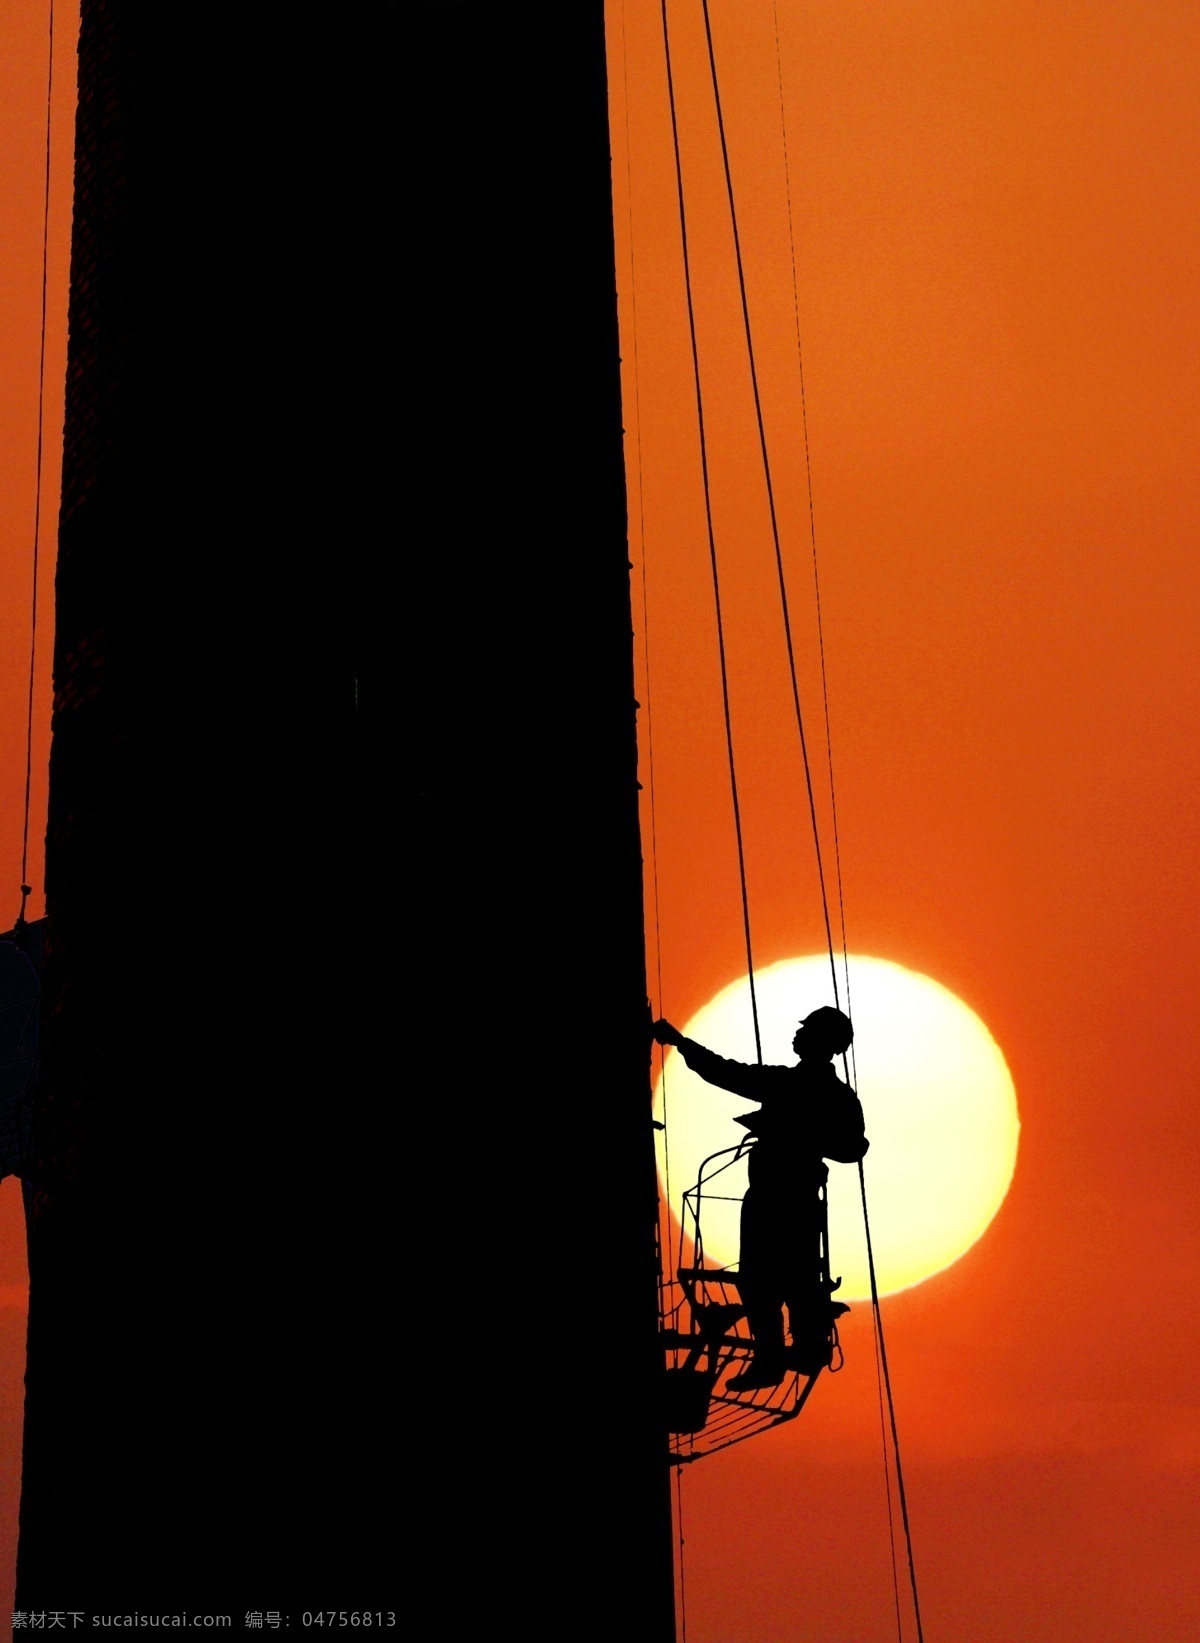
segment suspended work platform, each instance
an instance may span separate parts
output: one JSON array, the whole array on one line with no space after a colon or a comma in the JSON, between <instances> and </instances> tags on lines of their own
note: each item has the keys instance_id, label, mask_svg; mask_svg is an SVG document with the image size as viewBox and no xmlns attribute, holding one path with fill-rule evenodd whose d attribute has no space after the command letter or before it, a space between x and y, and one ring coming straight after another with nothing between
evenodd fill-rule
<instances>
[{"instance_id":1,"label":"suspended work platform","mask_svg":"<svg viewBox=\"0 0 1200 1643\"><path fill-rule=\"evenodd\" d=\"M734 1191L714 1192L711 1185L745 1160L754 1142L746 1140L704 1161L696 1184L683 1194L684 1223L680 1251L689 1240L693 1253L693 1264L678 1264L673 1276L663 1270L660 1292L660 1340L666 1354L666 1421L672 1465L683 1466L798 1417L824 1368L836 1373L842 1362L836 1321L850 1309L831 1298L841 1280L830 1280L824 1189L821 1195L820 1281L828 1310L822 1351L792 1345L785 1351L786 1373L776 1385L753 1387L734 1385L754 1361L754 1346L736 1265L718 1266L705 1262L701 1211L706 1200L737 1201Z\"/></svg>"}]
</instances>

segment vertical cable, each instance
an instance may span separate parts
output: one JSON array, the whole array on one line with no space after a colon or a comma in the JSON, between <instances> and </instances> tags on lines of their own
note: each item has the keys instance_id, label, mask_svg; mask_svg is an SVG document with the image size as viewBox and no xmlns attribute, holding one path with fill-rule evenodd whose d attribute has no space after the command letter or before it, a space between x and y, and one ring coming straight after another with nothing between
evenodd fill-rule
<instances>
[{"instance_id":1,"label":"vertical cable","mask_svg":"<svg viewBox=\"0 0 1200 1643\"><path fill-rule=\"evenodd\" d=\"M901 1512L918 1643L924 1643L910 1521L902 1468L898 1431L880 1307L866 1192L864 1167L860 1159L858 1170L869 1269L872 1304L875 1317L880 1362L882 1369L890 1423L898 1496Z\"/></svg>"},{"instance_id":2,"label":"vertical cable","mask_svg":"<svg viewBox=\"0 0 1200 1643\"><path fill-rule=\"evenodd\" d=\"M788 139L778 15L778 0L773 0L773 9L777 78L784 166L796 347L800 395L801 417L815 605L832 831L844 977L847 996L846 1011L850 1014L849 994L850 988L840 843L834 782L828 684L818 563L815 511L803 352L799 311L798 282L790 156Z\"/></svg>"},{"instance_id":3,"label":"vertical cable","mask_svg":"<svg viewBox=\"0 0 1200 1643\"><path fill-rule=\"evenodd\" d=\"M44 394L45 388L48 279L48 246L51 170L51 130L54 58L54 0L50 0L44 162L40 334L37 417L31 601L21 865L21 901L17 927L24 927L27 901L32 889L27 882L32 770L32 753L40 549L41 506L44 457Z\"/></svg>"},{"instance_id":4,"label":"vertical cable","mask_svg":"<svg viewBox=\"0 0 1200 1643\"><path fill-rule=\"evenodd\" d=\"M828 684L819 575L814 495L799 303L792 182L777 0L773 0L774 36L793 298L793 316L800 395L801 417L821 685L836 884L847 1014L851 1013L851 996L842 868L834 776ZM873 1303L872 1315L876 1377L888 1527L889 1556L897 1637L902 1640L903 1636L887 1427L882 1342L882 1322L879 1307ZM843 1056L843 1071L853 1087L857 1088L857 1073L852 1047L848 1058ZM865 1210L865 1179L861 1184Z\"/></svg>"},{"instance_id":5,"label":"vertical cable","mask_svg":"<svg viewBox=\"0 0 1200 1643\"><path fill-rule=\"evenodd\" d=\"M749 309L743 257L711 25L708 0L701 0L710 72L734 246L737 275L758 436L767 497L795 719L801 748L835 1002L841 1005L825 873L809 753L800 700L790 608L783 563L781 539Z\"/></svg>"},{"instance_id":6,"label":"vertical cable","mask_svg":"<svg viewBox=\"0 0 1200 1643\"><path fill-rule=\"evenodd\" d=\"M803 363L803 354L799 315L798 280L795 247L794 217L792 197L790 158L787 139L786 108L782 77L782 57L779 34L777 0L773 0L773 12L780 119L784 161L790 255L793 290L793 306L801 404L801 414L813 573L823 711L835 862L835 869L847 1011L850 1012L850 984L842 870L833 765L828 683L820 592L811 461L811 449L807 418L807 403ZM864 1167L860 1159L858 1168L861 1198L869 1267L876 1350L877 1377L879 1382L881 1430L883 1423L885 1397L890 1425L898 1494L901 1510L915 1618L919 1643L924 1642L906 1491L904 1485L897 1424L879 1298L866 1192ZM890 1480L888 1474L887 1431L882 1429L884 1464L889 1526L889 1543L892 1563L893 1585L898 1635L902 1635L898 1574L895 1557L895 1539ZM707 0L702 0L709 48L710 63L720 122L719 95ZM722 148L732 215L733 198L727 150L722 122ZM744 281L741 277L741 262L739 249L739 277L742 288L744 312L748 342L750 337L748 311L746 307ZM830 947L830 960L835 972L835 1001L837 997L836 967L833 963L833 944L826 904L826 924ZM766 469L767 457L760 410L760 437L763 441L764 465ZM759 405L756 382L756 410ZM857 1084L856 1067L853 1080ZM781 573L781 594L784 592ZM824 878L822 873L822 889L824 892ZM772 506L772 519L774 524L774 510ZM806 757L806 774L808 770L808 762ZM815 808L813 814L815 833ZM785 613L785 628L788 626ZM735 246L737 237L735 226Z\"/></svg>"},{"instance_id":7,"label":"vertical cable","mask_svg":"<svg viewBox=\"0 0 1200 1643\"><path fill-rule=\"evenodd\" d=\"M644 498L644 475L640 405L640 380L637 320L636 269L625 7L622 3L622 75L624 110L632 359L641 600L643 668L644 672L650 837L651 896L655 945L655 981L658 1014L663 1013L662 950L658 859L650 637ZM659 1081L663 1096L664 1169L669 1231L671 1202L669 1136L664 1048L658 1045ZM673 1240L668 1239L668 1260L672 1271L675 1266Z\"/></svg>"},{"instance_id":8,"label":"vertical cable","mask_svg":"<svg viewBox=\"0 0 1200 1643\"><path fill-rule=\"evenodd\" d=\"M801 416L818 647L835 871L847 1014L851 1016L848 953L839 831L834 778L828 685L818 562L814 496L799 304L790 159L783 83L777 0L773 0L773 11L778 92L784 165L795 335L800 395Z\"/></svg>"},{"instance_id":9,"label":"vertical cable","mask_svg":"<svg viewBox=\"0 0 1200 1643\"><path fill-rule=\"evenodd\" d=\"M655 950L655 980L659 1014L663 1008L662 952L658 856L647 569L637 316L636 271L627 54L626 13L622 3L621 12L624 113L634 406L644 676L645 680L648 782L651 846L651 880ZM666 1198L666 1255L659 1216L659 1305L660 1327L665 1327L667 1318L666 1291L677 1265L682 1265L682 1215L680 1219L680 1249L677 1263L671 1229L670 1137L664 1047L658 1045L659 1075L663 1106L664 1183ZM675 1519L677 1544L678 1597L681 1643L687 1643L687 1602L681 1466L674 1466Z\"/></svg>"},{"instance_id":10,"label":"vertical cable","mask_svg":"<svg viewBox=\"0 0 1200 1643\"><path fill-rule=\"evenodd\" d=\"M633 230L633 170L630 131L630 60L626 43L625 3L621 3L621 87L625 101L625 195L630 243L630 322L633 374L633 420L635 424L636 474L638 478L638 546L641 563L641 650L646 691L646 761L648 765L649 835L649 863L651 867L651 902L654 914L654 977L660 1015L662 1008L662 928L659 910L658 851L658 814L654 800L654 711L649 662L649 591L646 582L646 496L641 448L641 382L638 369L638 281ZM662 1163L666 1193L666 1261L662 1255L662 1219L659 1215L659 1328L667 1328L666 1291L677 1264L671 1227L671 1131L667 1125L666 1055L659 1044L659 1084L662 1090ZM675 1467L677 1569L679 1573L679 1617L683 1643L687 1643L687 1581L684 1569L684 1496L682 1492L681 1467Z\"/></svg>"},{"instance_id":11,"label":"vertical cable","mask_svg":"<svg viewBox=\"0 0 1200 1643\"><path fill-rule=\"evenodd\" d=\"M687 1643L687 1615L685 1573L685 1541L683 1521L683 1502L681 1482L682 1466L676 1465L675 1470L676 1511L678 1534L678 1557L680 1576L680 1610L681 1630L680 1643Z\"/></svg>"},{"instance_id":12,"label":"vertical cable","mask_svg":"<svg viewBox=\"0 0 1200 1643\"><path fill-rule=\"evenodd\" d=\"M707 439L697 337L676 100L666 0L661 0L661 11L687 305L709 554L715 607L727 757L736 837L743 926L757 1062L762 1064L762 1048L751 933L743 830L735 761L721 592L712 508Z\"/></svg>"},{"instance_id":13,"label":"vertical cable","mask_svg":"<svg viewBox=\"0 0 1200 1643\"><path fill-rule=\"evenodd\" d=\"M880 1350L879 1313L873 1308L872 1316L878 1403L883 1461L891 1576L898 1643L903 1643L903 1635L898 1564L896 1554L896 1535L892 1500L891 1471L889 1464L882 1363Z\"/></svg>"}]
</instances>

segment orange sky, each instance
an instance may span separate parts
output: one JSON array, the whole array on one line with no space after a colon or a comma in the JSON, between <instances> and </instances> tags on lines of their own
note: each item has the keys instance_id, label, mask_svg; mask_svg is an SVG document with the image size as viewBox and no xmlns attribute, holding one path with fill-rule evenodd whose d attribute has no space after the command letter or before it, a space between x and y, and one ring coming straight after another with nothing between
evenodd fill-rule
<instances>
[{"instance_id":1,"label":"orange sky","mask_svg":"<svg viewBox=\"0 0 1200 1643\"><path fill-rule=\"evenodd\" d=\"M9 928L19 909L33 533L37 441L49 9L43 1L0 0L0 559L0 898L0 928ZM74 0L55 0L55 79L53 111L40 583L29 870L29 917L41 916L53 609L53 579L61 450L78 3ZM11 1177L0 1184L0 1620L11 1612L19 1489L27 1281L20 1185Z\"/></svg>"},{"instance_id":2,"label":"orange sky","mask_svg":"<svg viewBox=\"0 0 1200 1643\"><path fill-rule=\"evenodd\" d=\"M1014 1070L1024 1124L1016 1182L990 1234L950 1272L886 1304L929 1643L1191 1643L1200 1630L1194 1575L1200 1423L1197 1383L1196 886L1197 423L1200 419L1197 287L1200 13L1184 5L779 1L816 506L850 938L854 948L915 966L955 989L990 1024ZM613 123L634 553L641 569L637 440L640 436L654 720L665 1010L683 1020L743 967L697 464L657 0L611 0ZM860 1306L843 1334L850 1364L793 1426L694 1467L685 1478L689 1643L880 1643L894 1635L867 1319ZM819 914L789 725L766 528L696 0L672 0L730 642L758 962L819 946ZM0 576L0 923L17 909L34 478L45 90L45 7L0 0ZM770 0L712 3L808 701L816 705L790 268ZM58 0L40 648L31 879L40 895L52 581L64 356L75 6ZM10 1601L20 1439L23 1237L13 1182L0 1187L0 1614Z\"/></svg>"},{"instance_id":3,"label":"orange sky","mask_svg":"<svg viewBox=\"0 0 1200 1643\"><path fill-rule=\"evenodd\" d=\"M1197 1293L1196 747L1200 744L1197 427L1200 422L1199 11L1177 4L779 0L812 463L850 946L930 973L982 1014L1009 1059L1022 1109L1022 1147L1012 1192L986 1238L949 1272L885 1304L929 1643L1182 1643L1199 1635ZM658 0L610 0L610 75L638 645L649 636L658 848L664 1011L680 1022L744 969L700 486ZM860 1306L843 1334L850 1364L795 1425L693 1467L684 1478L689 1643L876 1643L895 1636L868 1317ZM677 72L757 963L821 947L820 913L797 760L698 0L670 0ZM818 723L812 592L772 4L711 6L810 723ZM639 613L643 510L648 615Z\"/></svg>"}]
</instances>

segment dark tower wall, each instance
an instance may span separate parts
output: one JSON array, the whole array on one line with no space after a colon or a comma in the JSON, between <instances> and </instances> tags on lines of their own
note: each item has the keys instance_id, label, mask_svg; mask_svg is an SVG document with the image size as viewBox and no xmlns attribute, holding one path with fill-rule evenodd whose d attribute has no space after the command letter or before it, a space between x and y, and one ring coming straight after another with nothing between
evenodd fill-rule
<instances>
[{"instance_id":1,"label":"dark tower wall","mask_svg":"<svg viewBox=\"0 0 1200 1643\"><path fill-rule=\"evenodd\" d=\"M314 111L312 61L224 16L130 0L89 0L83 5L49 824L42 1092L36 1127L30 1221L31 1306L18 1597L21 1609L379 1605L389 1587L391 1533L371 1491L390 1428L385 1093L355 1063L357 916L352 565L365 540L362 493L348 477L347 387L329 367L359 352L372 298L366 278L356 281L360 312L347 313L348 269L327 256L352 201L336 183L356 128L331 119L346 71L336 38L325 55L325 105Z\"/></svg>"},{"instance_id":2,"label":"dark tower wall","mask_svg":"<svg viewBox=\"0 0 1200 1643\"><path fill-rule=\"evenodd\" d=\"M503 1625L531 1639L672 1635L668 1479L657 1413L652 1171L630 629L601 5L495 11L419 6L409 18L359 5L286 27L127 0L84 0L49 848L43 1087L31 1223L32 1304L18 1606L170 1605L370 1609L416 1603L444 1610L448 1636Z\"/></svg>"},{"instance_id":3,"label":"dark tower wall","mask_svg":"<svg viewBox=\"0 0 1200 1643\"><path fill-rule=\"evenodd\" d=\"M671 1638L670 1487L658 1411L653 1182L631 634L602 5L506 8L427 8L408 41L400 215L412 230L403 270L412 277L413 401L424 408L409 444L414 512L402 576L412 618L400 626L400 651L412 665L396 698L418 832L399 868L423 947L426 1070L418 1080L437 1175L452 1187L439 1225L459 1240L463 1281L442 1356L464 1379L456 1423L441 1426L435 1537L470 1525L468 1567L485 1573L454 1592L468 1612L508 1616L532 1639Z\"/></svg>"}]
</instances>

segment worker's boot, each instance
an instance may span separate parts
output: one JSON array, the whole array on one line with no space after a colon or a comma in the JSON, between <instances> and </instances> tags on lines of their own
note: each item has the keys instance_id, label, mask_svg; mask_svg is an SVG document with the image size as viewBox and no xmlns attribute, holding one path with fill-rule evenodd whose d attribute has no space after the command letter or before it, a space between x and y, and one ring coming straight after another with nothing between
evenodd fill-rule
<instances>
[{"instance_id":1,"label":"worker's boot","mask_svg":"<svg viewBox=\"0 0 1200 1643\"><path fill-rule=\"evenodd\" d=\"M831 1365L833 1346L830 1337L813 1332L806 1333L798 1340L794 1340L785 1353L785 1360L787 1367L806 1377L814 1376Z\"/></svg>"},{"instance_id":2,"label":"worker's boot","mask_svg":"<svg viewBox=\"0 0 1200 1643\"><path fill-rule=\"evenodd\" d=\"M757 1390L778 1385L785 1377L787 1370L783 1360L772 1355L755 1354L746 1369L729 1379L725 1384L729 1390L740 1392Z\"/></svg>"}]
</instances>

